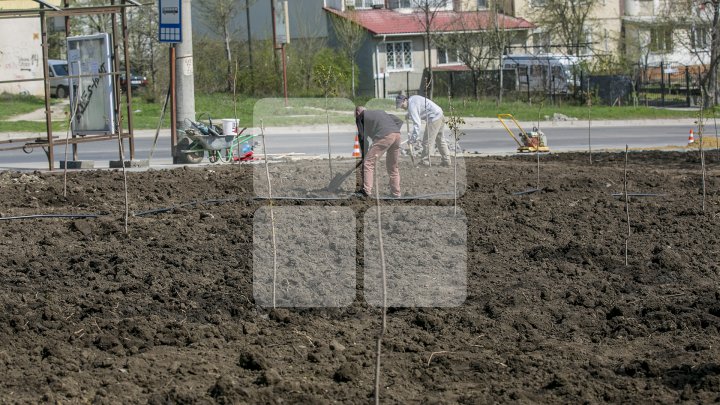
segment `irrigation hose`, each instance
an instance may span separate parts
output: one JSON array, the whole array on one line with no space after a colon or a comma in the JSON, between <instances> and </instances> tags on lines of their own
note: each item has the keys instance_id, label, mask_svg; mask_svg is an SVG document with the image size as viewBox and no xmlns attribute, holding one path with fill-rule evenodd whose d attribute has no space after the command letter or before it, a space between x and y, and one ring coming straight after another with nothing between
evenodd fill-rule
<instances>
[{"instance_id":1,"label":"irrigation hose","mask_svg":"<svg viewBox=\"0 0 720 405\"><path fill-rule=\"evenodd\" d=\"M193 201L172 206L130 213L134 217L140 217L170 212L177 209L188 207L194 207L199 205L214 204L222 204L240 201L241 197L232 197L234 198L216 199L210 199L199 201ZM44 214L28 215L8 217L0 217L0 221L55 218L58 219L95 219L108 214L96 213L98 214ZM272 197L273 200L327 201L342 200L350 200L350 197ZM398 197L381 197L380 200L405 200L428 199L440 196L445 196L452 195L452 193L436 193L416 196ZM265 197L255 197L249 200L263 201L268 199Z\"/></svg>"},{"instance_id":2,"label":"irrigation hose","mask_svg":"<svg viewBox=\"0 0 720 405\"><path fill-rule=\"evenodd\" d=\"M36 215L15 216L11 217L1 217L0 221L20 220L31 219L56 218L72 219L97 218L103 214L38 214Z\"/></svg>"}]
</instances>

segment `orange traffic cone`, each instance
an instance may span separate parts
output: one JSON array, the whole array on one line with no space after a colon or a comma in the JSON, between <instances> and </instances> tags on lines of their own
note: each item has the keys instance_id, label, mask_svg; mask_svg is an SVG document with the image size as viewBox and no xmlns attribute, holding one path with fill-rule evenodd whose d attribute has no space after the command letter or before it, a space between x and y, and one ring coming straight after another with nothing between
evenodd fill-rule
<instances>
[{"instance_id":1,"label":"orange traffic cone","mask_svg":"<svg viewBox=\"0 0 720 405\"><path fill-rule=\"evenodd\" d=\"M359 141L357 134L355 137L353 153L352 152L352 157L356 157L357 158L361 157L361 155Z\"/></svg>"},{"instance_id":2,"label":"orange traffic cone","mask_svg":"<svg viewBox=\"0 0 720 405\"><path fill-rule=\"evenodd\" d=\"M694 142L694 134L693 129L690 129L689 133L688 144L693 144Z\"/></svg>"}]
</instances>

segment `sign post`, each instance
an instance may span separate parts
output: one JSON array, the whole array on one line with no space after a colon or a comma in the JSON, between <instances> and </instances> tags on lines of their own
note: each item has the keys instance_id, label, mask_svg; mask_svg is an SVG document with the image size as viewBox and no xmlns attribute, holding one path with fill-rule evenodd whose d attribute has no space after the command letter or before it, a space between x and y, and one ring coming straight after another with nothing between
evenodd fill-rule
<instances>
[{"instance_id":1,"label":"sign post","mask_svg":"<svg viewBox=\"0 0 720 405\"><path fill-rule=\"evenodd\" d=\"M182 12L182 8L180 0L159 0L159 42L170 43L177 43L182 42L182 28L181 24Z\"/></svg>"},{"instance_id":2,"label":"sign post","mask_svg":"<svg viewBox=\"0 0 720 405\"><path fill-rule=\"evenodd\" d=\"M159 25L158 38L159 42L172 44L169 50L170 68L170 81L169 86L170 90L171 128L171 153L174 160L176 148L178 142L176 121L177 115L176 90L176 73L175 75L176 51L175 44L182 41L182 5L180 0L159 0L158 8L159 12Z\"/></svg>"},{"instance_id":3,"label":"sign post","mask_svg":"<svg viewBox=\"0 0 720 405\"><path fill-rule=\"evenodd\" d=\"M288 12L288 0L271 0L271 10L273 21L273 31L274 49L281 49L282 66L283 74L283 87L285 102L286 106L288 101L287 82L287 73L285 49L286 44L290 42L290 36Z\"/></svg>"}]
</instances>

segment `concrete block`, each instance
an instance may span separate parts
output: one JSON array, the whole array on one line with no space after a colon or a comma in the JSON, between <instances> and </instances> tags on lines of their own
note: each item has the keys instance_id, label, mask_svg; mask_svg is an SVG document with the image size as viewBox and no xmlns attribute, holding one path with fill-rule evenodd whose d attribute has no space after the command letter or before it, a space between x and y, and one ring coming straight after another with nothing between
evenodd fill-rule
<instances>
[{"instance_id":1,"label":"concrete block","mask_svg":"<svg viewBox=\"0 0 720 405\"><path fill-rule=\"evenodd\" d=\"M149 160L125 160L125 168L145 168L149 167ZM109 161L109 168L122 168L123 166L121 160L117 160L113 161Z\"/></svg>"},{"instance_id":2,"label":"concrete block","mask_svg":"<svg viewBox=\"0 0 720 405\"><path fill-rule=\"evenodd\" d=\"M65 169L67 165L67 169L94 169L95 165L93 164L96 162L89 160L81 160L77 161L59 161L59 169Z\"/></svg>"}]
</instances>

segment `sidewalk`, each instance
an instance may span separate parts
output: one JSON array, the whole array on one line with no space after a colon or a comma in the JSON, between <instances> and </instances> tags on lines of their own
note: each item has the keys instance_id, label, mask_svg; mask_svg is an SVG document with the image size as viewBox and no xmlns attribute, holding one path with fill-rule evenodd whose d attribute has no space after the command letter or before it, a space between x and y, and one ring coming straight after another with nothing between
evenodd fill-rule
<instances>
[{"instance_id":1,"label":"sidewalk","mask_svg":"<svg viewBox=\"0 0 720 405\"><path fill-rule=\"evenodd\" d=\"M616 127L627 126L632 127L678 125L687 125L689 130L695 126L694 119L689 118L681 119L649 119L627 120L594 120L589 124L593 127ZM324 133L329 129L323 125L311 125L309 126L281 127L266 127L266 135L294 133ZM464 128L469 129L504 129L497 118L480 118L466 117ZM560 121L544 120L539 123L540 128L566 128L573 127L588 128L588 120L574 120ZM45 139L48 135L44 132L8 132L0 134L0 142L9 141L14 139L35 138ZM134 130L135 138L155 137L155 130L151 129ZM350 125L330 125L330 132L339 132L353 130L354 126ZM527 130L537 126L537 122L521 121L521 126ZM66 137L65 131L54 133L57 142ZM170 137L170 129L161 129L160 137ZM248 128L248 131L254 131L257 135L261 131L257 128Z\"/></svg>"}]
</instances>

